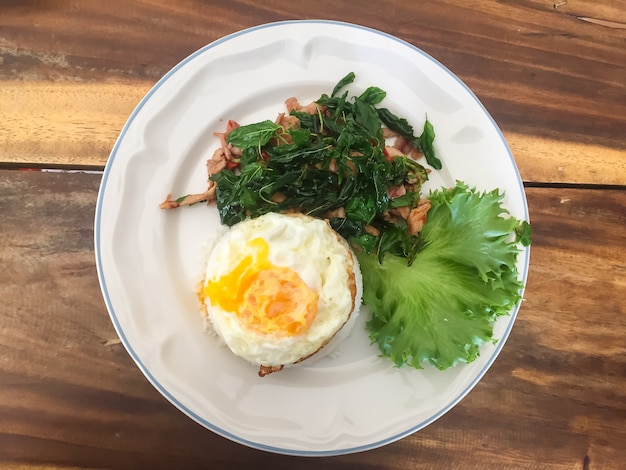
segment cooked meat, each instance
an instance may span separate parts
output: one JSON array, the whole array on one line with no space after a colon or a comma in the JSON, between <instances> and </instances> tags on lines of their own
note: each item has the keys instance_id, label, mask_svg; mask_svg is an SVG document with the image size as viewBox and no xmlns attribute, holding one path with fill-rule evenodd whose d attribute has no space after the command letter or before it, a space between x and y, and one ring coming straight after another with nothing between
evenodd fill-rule
<instances>
[{"instance_id":1,"label":"cooked meat","mask_svg":"<svg viewBox=\"0 0 626 470\"><path fill-rule=\"evenodd\" d=\"M162 209L174 209L179 207L184 206L195 204L199 202L210 202L215 199L216 186L212 182L206 192L195 194L191 194L184 196L180 197L174 201L169 193L166 198L159 206Z\"/></svg>"},{"instance_id":2,"label":"cooked meat","mask_svg":"<svg viewBox=\"0 0 626 470\"><path fill-rule=\"evenodd\" d=\"M287 131L290 129L300 127L300 120L295 116L288 115L284 113L280 113L274 123L277 124Z\"/></svg>"},{"instance_id":3,"label":"cooked meat","mask_svg":"<svg viewBox=\"0 0 626 470\"><path fill-rule=\"evenodd\" d=\"M222 146L214 151L212 158L207 160L206 165L208 176L216 174L228 166L229 159Z\"/></svg>"},{"instance_id":4,"label":"cooked meat","mask_svg":"<svg viewBox=\"0 0 626 470\"><path fill-rule=\"evenodd\" d=\"M399 135L398 133L386 127L383 127L383 136L385 139L389 138L396 137Z\"/></svg>"},{"instance_id":5,"label":"cooked meat","mask_svg":"<svg viewBox=\"0 0 626 470\"><path fill-rule=\"evenodd\" d=\"M364 227L364 231L369 234L374 236L378 236L380 235L380 231L375 227L373 225L369 225L369 224Z\"/></svg>"},{"instance_id":6,"label":"cooked meat","mask_svg":"<svg viewBox=\"0 0 626 470\"><path fill-rule=\"evenodd\" d=\"M330 211L325 214L325 218L346 218L346 211L344 207L341 207L334 210Z\"/></svg>"},{"instance_id":7,"label":"cooked meat","mask_svg":"<svg viewBox=\"0 0 626 470\"><path fill-rule=\"evenodd\" d=\"M288 112L295 111L303 112L309 114L317 114L320 112L325 112L326 108L325 106L319 106L316 102L312 102L305 106L301 105L296 97L292 97L285 100L285 104Z\"/></svg>"},{"instance_id":8,"label":"cooked meat","mask_svg":"<svg viewBox=\"0 0 626 470\"><path fill-rule=\"evenodd\" d=\"M401 218L406 220L409 216L411 210L409 206L404 206L402 207L394 208L389 210L389 213L393 215L401 217Z\"/></svg>"},{"instance_id":9,"label":"cooked meat","mask_svg":"<svg viewBox=\"0 0 626 470\"><path fill-rule=\"evenodd\" d=\"M386 146L385 149L385 154L388 159L390 159L399 156L403 156L405 155L401 150L394 146Z\"/></svg>"},{"instance_id":10,"label":"cooked meat","mask_svg":"<svg viewBox=\"0 0 626 470\"><path fill-rule=\"evenodd\" d=\"M406 189L404 185L397 185L399 186L395 186L387 188L387 194L389 198L393 199L402 196L406 194Z\"/></svg>"},{"instance_id":11,"label":"cooked meat","mask_svg":"<svg viewBox=\"0 0 626 470\"><path fill-rule=\"evenodd\" d=\"M410 234L414 235L418 233L422 230L423 226L426 221L427 214L431 207L431 202L427 199L423 199L419 201L419 202L417 207L411 210L408 216L407 221L408 229Z\"/></svg>"}]
</instances>

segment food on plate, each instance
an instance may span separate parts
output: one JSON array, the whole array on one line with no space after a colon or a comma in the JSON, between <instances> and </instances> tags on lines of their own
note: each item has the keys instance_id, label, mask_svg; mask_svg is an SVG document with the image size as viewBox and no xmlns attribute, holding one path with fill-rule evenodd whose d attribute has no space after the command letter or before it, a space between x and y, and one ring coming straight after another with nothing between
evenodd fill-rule
<instances>
[{"instance_id":1,"label":"food on plate","mask_svg":"<svg viewBox=\"0 0 626 470\"><path fill-rule=\"evenodd\" d=\"M231 227L214 245L210 251L202 291L210 325L234 354L259 367L259 375L263 376L329 351L331 341L345 336L358 315L361 302L362 281L358 263L346 242L323 220L299 214L269 213L258 217L247 219Z\"/></svg>"},{"instance_id":2,"label":"food on plate","mask_svg":"<svg viewBox=\"0 0 626 470\"><path fill-rule=\"evenodd\" d=\"M503 195L497 190L482 193L460 181L453 188L442 188L425 195L422 188L431 172L443 168L434 147L435 131L430 121L426 118L419 137L407 120L380 106L387 93L373 85L354 97L346 88L356 79L352 72L340 80L329 95L323 94L314 102L303 105L294 96L285 100L286 112L279 113L276 119L242 125L229 120L224 133L216 133L221 145L207 162L208 186L203 192L172 199L170 194L160 207L170 209L203 201L216 204L223 225L232 226L273 213L301 213L327 221L329 226L349 243L359 259L363 275L363 299L373 312L366 326L372 342L377 344L383 356L390 358L398 366L407 365L420 369L425 362L444 370L461 362L471 362L478 356L481 343L493 341L493 324L498 316L508 314L519 301L523 287L517 268L517 258L522 246L531 244L529 223L510 216L502 205Z\"/></svg>"},{"instance_id":3,"label":"food on plate","mask_svg":"<svg viewBox=\"0 0 626 470\"><path fill-rule=\"evenodd\" d=\"M422 184L428 180L428 172L442 166L433 149L434 130L427 119L422 133L418 138L409 123L386 108L376 106L387 94L377 87L370 87L358 96L349 100L349 91L342 90L354 80L354 74L348 74L334 89L330 96L325 94L313 103L302 106L294 96L285 100L286 112L279 113L276 119L243 125L229 120L224 133L216 133L221 144L207 162L208 188L203 192L174 199L169 195L160 207L171 209L205 200L216 204L223 224L230 226L249 217L256 217L268 212L296 211L328 220L332 227L354 247L382 255L387 252L407 255L409 261L419 247L419 231L424 222L429 202L421 197Z\"/></svg>"},{"instance_id":4,"label":"food on plate","mask_svg":"<svg viewBox=\"0 0 626 470\"><path fill-rule=\"evenodd\" d=\"M493 340L493 323L499 316L508 314L521 299L520 293L523 288L517 268L517 258L520 244L530 244L530 226L525 222L509 216L501 204L504 195L497 190L481 193L458 181L454 188L434 191L430 194L431 208L421 233L422 247L410 266L399 255L387 254L381 262L374 256L363 253L356 253L363 269L364 287L364 302L371 308L373 315L367 326L372 341L377 343L383 356L390 358L398 367L406 364L419 369L427 362L442 370L460 363L470 363L479 355L480 345Z\"/></svg>"}]
</instances>

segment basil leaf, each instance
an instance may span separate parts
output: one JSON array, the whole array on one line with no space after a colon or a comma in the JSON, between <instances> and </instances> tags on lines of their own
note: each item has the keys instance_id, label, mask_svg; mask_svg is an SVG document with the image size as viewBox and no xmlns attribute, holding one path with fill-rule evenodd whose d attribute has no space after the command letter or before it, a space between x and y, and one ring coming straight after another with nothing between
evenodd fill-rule
<instances>
[{"instance_id":1,"label":"basil leaf","mask_svg":"<svg viewBox=\"0 0 626 470\"><path fill-rule=\"evenodd\" d=\"M354 72L350 72L344 77L340 80L334 88L331 94L331 96L335 96L338 92L340 89L349 84L353 83L355 79L355 75Z\"/></svg>"},{"instance_id":2,"label":"basil leaf","mask_svg":"<svg viewBox=\"0 0 626 470\"><path fill-rule=\"evenodd\" d=\"M386 92L381 89L373 86L368 88L360 95L358 99L372 106L377 104L381 102L386 96Z\"/></svg>"},{"instance_id":3,"label":"basil leaf","mask_svg":"<svg viewBox=\"0 0 626 470\"><path fill-rule=\"evenodd\" d=\"M361 247L368 254L372 253L375 249L378 242L378 237L371 235L366 233L358 237L353 237L349 239L351 243Z\"/></svg>"},{"instance_id":4,"label":"basil leaf","mask_svg":"<svg viewBox=\"0 0 626 470\"><path fill-rule=\"evenodd\" d=\"M227 141L243 149L237 170L225 170L211 177L217 184L216 196L218 208L223 224L231 225L248 217L255 217L270 211L281 212L295 210L314 216L326 217L328 212L342 207L346 213L345 217L332 219L331 226L344 238L368 253L376 253L381 260L386 252L404 257L410 265L420 246L417 239L408 235L405 221L395 225L387 221L385 216L390 208L406 206L415 207L419 198L421 184L428 179L426 168L408 158L396 158L389 162L385 157L382 125L387 126L414 142L415 148L432 146L433 133L427 126L421 142L413 134L413 129L406 120L395 115L385 108L377 109L375 105L385 99L386 93L378 87L368 87L360 96L349 98L349 92L340 89L354 81L354 74L348 74L337 85L331 97L323 93L316 103L327 108L325 113L310 114L296 111L290 112L300 120L300 126L287 130L287 134L280 135L280 127L269 120L241 127L230 133ZM410 182L414 185L410 192L401 197L390 200L387 189ZM369 224L381 233L376 236L366 233L363 228ZM290 144L284 138L288 133Z\"/></svg>"},{"instance_id":5,"label":"basil leaf","mask_svg":"<svg viewBox=\"0 0 626 470\"><path fill-rule=\"evenodd\" d=\"M412 141L416 140L413 127L409 124L407 120L399 117L386 108L378 108L377 111L380 119L388 128L406 138Z\"/></svg>"},{"instance_id":6,"label":"basil leaf","mask_svg":"<svg viewBox=\"0 0 626 470\"><path fill-rule=\"evenodd\" d=\"M270 162L275 163L285 163L294 162L294 164L305 164L305 165L318 162L324 160L326 147L323 143L312 145L302 146L294 143L292 144L286 144L266 149Z\"/></svg>"},{"instance_id":7,"label":"basil leaf","mask_svg":"<svg viewBox=\"0 0 626 470\"><path fill-rule=\"evenodd\" d=\"M345 106L346 107L347 103L348 91L346 91L341 97L338 101L335 108L335 117L336 119L340 117L344 111ZM347 112L351 112L350 108Z\"/></svg>"},{"instance_id":8,"label":"basil leaf","mask_svg":"<svg viewBox=\"0 0 626 470\"><path fill-rule=\"evenodd\" d=\"M376 249L377 258L379 263L382 263L385 254L390 253L398 256L402 256L402 242L404 235L404 230L399 227L389 224L385 230L381 232Z\"/></svg>"},{"instance_id":9,"label":"basil leaf","mask_svg":"<svg viewBox=\"0 0 626 470\"><path fill-rule=\"evenodd\" d=\"M442 164L435 154L433 143L435 138L435 134L434 129L431 123L426 119L424 126L423 132L419 138L419 145L421 150L426 158L426 160L433 168L438 170L442 168Z\"/></svg>"},{"instance_id":10,"label":"basil leaf","mask_svg":"<svg viewBox=\"0 0 626 470\"><path fill-rule=\"evenodd\" d=\"M243 149L250 147L260 147L266 144L275 134L277 130L282 127L268 120L243 126L231 131L227 138L227 143Z\"/></svg>"},{"instance_id":11,"label":"basil leaf","mask_svg":"<svg viewBox=\"0 0 626 470\"><path fill-rule=\"evenodd\" d=\"M417 204L420 198L420 192L408 192L402 196L390 200L390 208L396 208L403 207L407 206L412 208L416 207Z\"/></svg>"},{"instance_id":12,"label":"basil leaf","mask_svg":"<svg viewBox=\"0 0 626 470\"><path fill-rule=\"evenodd\" d=\"M377 112L373 106L362 100L357 98L354 103L354 117L356 122L363 126L370 136L380 140L381 130L381 126L382 124Z\"/></svg>"},{"instance_id":13,"label":"basil leaf","mask_svg":"<svg viewBox=\"0 0 626 470\"><path fill-rule=\"evenodd\" d=\"M310 143L311 136L311 132L309 129L297 128L291 128L288 132L291 137L294 144L300 147L302 147Z\"/></svg>"},{"instance_id":14,"label":"basil leaf","mask_svg":"<svg viewBox=\"0 0 626 470\"><path fill-rule=\"evenodd\" d=\"M319 116L316 114L311 114L298 111L291 111L290 115L297 117L299 119L301 128L306 129L315 134L318 134L320 131L320 125Z\"/></svg>"},{"instance_id":15,"label":"basil leaf","mask_svg":"<svg viewBox=\"0 0 626 470\"><path fill-rule=\"evenodd\" d=\"M346 239L350 239L356 237L360 237L363 233L363 229L364 225L363 222L357 221L347 218L330 217L329 223L334 230L342 235Z\"/></svg>"},{"instance_id":16,"label":"basil leaf","mask_svg":"<svg viewBox=\"0 0 626 470\"><path fill-rule=\"evenodd\" d=\"M364 222L365 224L369 224L373 220L377 213L375 200L370 197L361 197L352 199L346 204L345 208L347 217L352 220Z\"/></svg>"}]
</instances>

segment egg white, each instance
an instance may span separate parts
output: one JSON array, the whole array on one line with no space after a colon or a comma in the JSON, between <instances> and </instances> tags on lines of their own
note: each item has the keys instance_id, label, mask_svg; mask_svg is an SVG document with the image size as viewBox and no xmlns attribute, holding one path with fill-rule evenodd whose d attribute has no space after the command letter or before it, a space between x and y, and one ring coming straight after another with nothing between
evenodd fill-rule
<instances>
[{"instance_id":1,"label":"egg white","mask_svg":"<svg viewBox=\"0 0 626 470\"><path fill-rule=\"evenodd\" d=\"M362 293L361 273L356 258L344 240L330 227L326 221L302 215L290 215L270 213L246 220L230 228L212 247L207 263L204 284L229 274L244 257L255 255L254 249L250 247L250 241L256 238L263 238L269 246L268 259L273 265L292 269L298 274L307 286L319 293L317 314L307 331L299 335L280 337L261 333L251 329L233 312L227 312L212 303L210 298L204 299L208 317L213 329L233 353L254 365L270 367L279 367L301 362L310 357L320 357L331 350L327 345L346 324L352 325L358 315ZM344 338L348 332L344 331L336 337Z\"/></svg>"}]
</instances>

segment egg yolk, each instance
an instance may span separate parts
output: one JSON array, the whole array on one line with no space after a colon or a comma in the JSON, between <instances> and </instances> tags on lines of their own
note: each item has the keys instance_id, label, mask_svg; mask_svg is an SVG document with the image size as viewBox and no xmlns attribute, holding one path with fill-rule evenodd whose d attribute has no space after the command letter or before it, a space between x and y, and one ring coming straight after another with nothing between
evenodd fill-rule
<instances>
[{"instance_id":1,"label":"egg yolk","mask_svg":"<svg viewBox=\"0 0 626 470\"><path fill-rule=\"evenodd\" d=\"M253 250L253 254L243 258L231 272L214 281L210 280L205 284L204 295L209 298L211 303L228 312L234 312L247 327L260 333L278 336L293 336L305 333L309 328L317 313L319 293L307 286L298 273L289 268L276 266L269 261L269 245L263 238L255 238L247 245Z\"/></svg>"}]
</instances>

